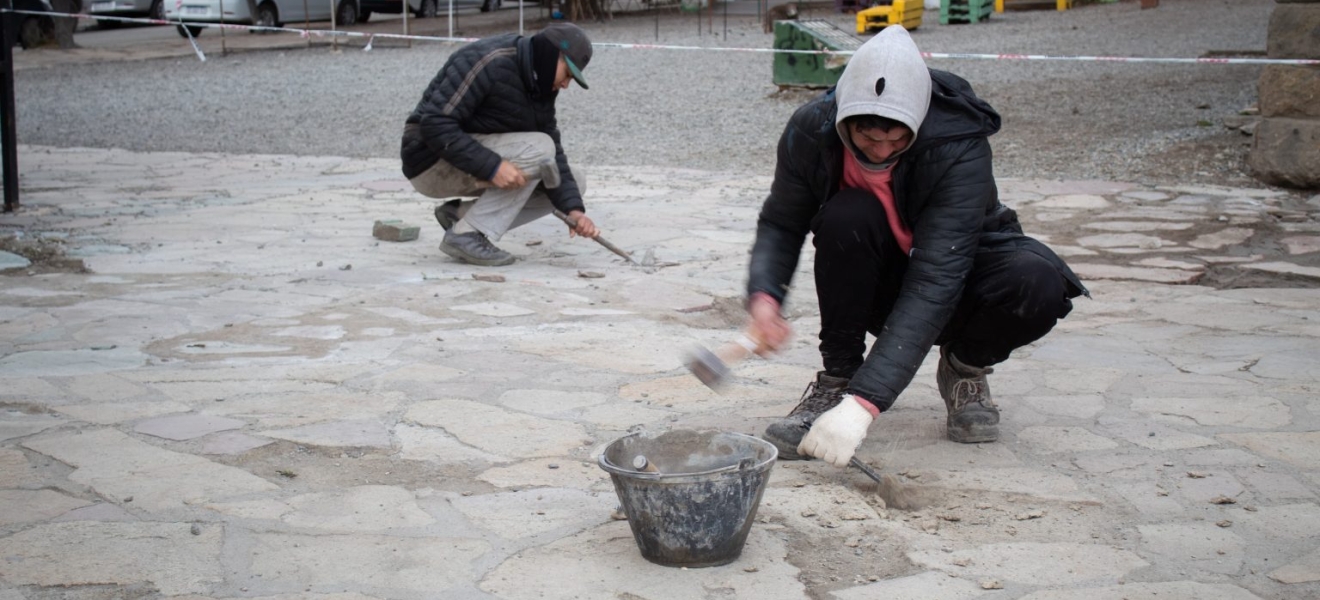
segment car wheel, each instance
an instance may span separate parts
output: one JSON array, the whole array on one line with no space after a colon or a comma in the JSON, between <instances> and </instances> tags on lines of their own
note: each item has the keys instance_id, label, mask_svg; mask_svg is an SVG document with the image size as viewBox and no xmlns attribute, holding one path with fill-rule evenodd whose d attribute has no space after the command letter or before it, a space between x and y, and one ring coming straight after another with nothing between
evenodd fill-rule
<instances>
[{"instance_id":1,"label":"car wheel","mask_svg":"<svg viewBox=\"0 0 1320 600\"><path fill-rule=\"evenodd\" d=\"M502 5L502 0L484 0L484 1L480 9L481 12L487 12L496 11L500 9Z\"/></svg>"},{"instance_id":2,"label":"car wheel","mask_svg":"<svg viewBox=\"0 0 1320 600\"><path fill-rule=\"evenodd\" d=\"M176 30L180 36L186 38L199 36L204 31L205 27L193 26L177 25Z\"/></svg>"},{"instance_id":3,"label":"car wheel","mask_svg":"<svg viewBox=\"0 0 1320 600\"><path fill-rule=\"evenodd\" d=\"M358 19L356 0L340 0L336 14L336 26L345 27L356 24Z\"/></svg>"},{"instance_id":4,"label":"car wheel","mask_svg":"<svg viewBox=\"0 0 1320 600\"><path fill-rule=\"evenodd\" d=\"M30 49L35 48L43 44L46 39L46 35L40 21L40 17L34 16L26 16L20 25L18 39L20 46L24 49Z\"/></svg>"},{"instance_id":5,"label":"car wheel","mask_svg":"<svg viewBox=\"0 0 1320 600\"><path fill-rule=\"evenodd\" d=\"M264 2L258 6L256 17L253 24L260 27L279 27L278 12L277 8L273 2ZM270 32L263 30L257 30L256 33L266 34Z\"/></svg>"},{"instance_id":6,"label":"car wheel","mask_svg":"<svg viewBox=\"0 0 1320 600\"><path fill-rule=\"evenodd\" d=\"M154 0L151 5L147 16L151 19L161 20L165 20L163 0Z\"/></svg>"},{"instance_id":7,"label":"car wheel","mask_svg":"<svg viewBox=\"0 0 1320 600\"><path fill-rule=\"evenodd\" d=\"M417 18L435 18L438 14L438 5L437 0L422 0L416 13Z\"/></svg>"}]
</instances>

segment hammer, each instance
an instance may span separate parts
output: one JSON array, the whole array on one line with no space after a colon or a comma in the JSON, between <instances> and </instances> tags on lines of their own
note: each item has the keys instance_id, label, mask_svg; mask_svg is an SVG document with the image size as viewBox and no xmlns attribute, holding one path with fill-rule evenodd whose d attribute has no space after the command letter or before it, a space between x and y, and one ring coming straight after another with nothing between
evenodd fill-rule
<instances>
[{"instance_id":1,"label":"hammer","mask_svg":"<svg viewBox=\"0 0 1320 600\"><path fill-rule=\"evenodd\" d=\"M761 345L744 331L734 341L725 344L713 352L702 346L696 346L689 355L686 366L702 383L716 391L730 371L731 366L755 353Z\"/></svg>"}]
</instances>

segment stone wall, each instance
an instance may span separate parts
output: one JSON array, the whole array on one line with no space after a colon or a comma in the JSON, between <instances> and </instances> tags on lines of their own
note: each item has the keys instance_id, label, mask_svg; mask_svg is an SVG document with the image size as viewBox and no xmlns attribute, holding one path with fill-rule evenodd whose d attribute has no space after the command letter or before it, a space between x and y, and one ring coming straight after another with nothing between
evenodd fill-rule
<instances>
[{"instance_id":1,"label":"stone wall","mask_svg":"<svg viewBox=\"0 0 1320 600\"><path fill-rule=\"evenodd\" d=\"M1264 69L1259 84L1259 103L1262 120L1255 132L1253 148L1248 158L1248 164L1256 177L1269 184L1306 189L1320 189L1320 66L1271 65ZM1269 58L1292 59L1320 59L1320 0L1276 0L1277 4L1268 25L1267 51Z\"/></svg>"}]
</instances>

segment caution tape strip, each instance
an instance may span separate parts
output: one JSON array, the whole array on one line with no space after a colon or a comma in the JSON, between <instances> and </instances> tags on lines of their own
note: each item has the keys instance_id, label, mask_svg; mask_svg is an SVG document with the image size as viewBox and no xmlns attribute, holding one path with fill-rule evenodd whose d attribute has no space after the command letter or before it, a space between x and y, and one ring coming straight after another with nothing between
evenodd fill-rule
<instances>
[{"instance_id":1,"label":"caution tape strip","mask_svg":"<svg viewBox=\"0 0 1320 600\"><path fill-rule=\"evenodd\" d=\"M72 17L158 25L185 25L189 28L216 28L246 31L293 33L303 38L324 37L369 38L364 50L370 51L376 38L449 43L470 43L480 38L432 36L331 30L321 30L251 25L120 17L79 13L63 13L6 9L0 9L0 12L58 17ZM1061 55L921 52L923 57L929 59L1080 62L1167 64L1251 65L1283 65L1306 66L1320 65L1320 59L1236 58L1194 58ZM853 51L733 47L721 47L603 42L593 42L592 47L646 50L695 51L844 56L850 56Z\"/></svg>"}]
</instances>

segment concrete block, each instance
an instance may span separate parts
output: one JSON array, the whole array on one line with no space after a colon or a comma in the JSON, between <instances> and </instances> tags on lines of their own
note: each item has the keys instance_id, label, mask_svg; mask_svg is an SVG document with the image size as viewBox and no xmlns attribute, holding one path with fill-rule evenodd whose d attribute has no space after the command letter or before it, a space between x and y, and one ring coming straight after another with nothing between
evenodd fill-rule
<instances>
[{"instance_id":1,"label":"concrete block","mask_svg":"<svg viewBox=\"0 0 1320 600\"><path fill-rule=\"evenodd\" d=\"M1262 120L1255 133L1252 150L1248 157L1248 165L1258 179L1270 184L1303 189L1320 189L1320 119L1273 118Z\"/></svg>"},{"instance_id":2,"label":"concrete block","mask_svg":"<svg viewBox=\"0 0 1320 600\"><path fill-rule=\"evenodd\" d=\"M374 222L373 231L373 236L378 239L385 241L401 242L412 241L418 239L420 230L418 226L405 224L402 220L379 220Z\"/></svg>"},{"instance_id":3,"label":"concrete block","mask_svg":"<svg viewBox=\"0 0 1320 600\"><path fill-rule=\"evenodd\" d=\"M1293 66L1287 65L1270 65L1263 70L1259 83L1259 93L1261 114L1266 117L1320 117L1320 67Z\"/></svg>"},{"instance_id":4,"label":"concrete block","mask_svg":"<svg viewBox=\"0 0 1320 600\"><path fill-rule=\"evenodd\" d=\"M1320 58L1320 3L1277 4L1271 15L1267 35L1267 54L1269 58L1292 59Z\"/></svg>"}]
</instances>

